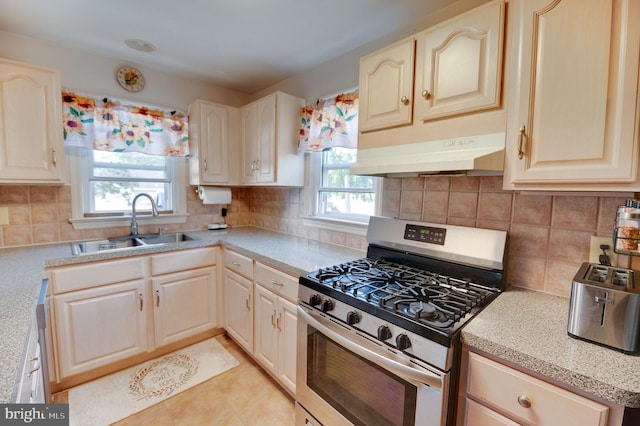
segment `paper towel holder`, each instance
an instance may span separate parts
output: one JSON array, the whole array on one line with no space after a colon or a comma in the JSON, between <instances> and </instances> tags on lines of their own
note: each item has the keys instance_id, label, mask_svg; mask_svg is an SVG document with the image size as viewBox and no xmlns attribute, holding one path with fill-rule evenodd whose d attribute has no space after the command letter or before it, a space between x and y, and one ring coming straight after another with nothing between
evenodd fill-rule
<instances>
[{"instance_id":1,"label":"paper towel holder","mask_svg":"<svg viewBox=\"0 0 640 426\"><path fill-rule=\"evenodd\" d=\"M209 187L198 186L197 191L198 197L202 200L203 204L231 204L231 191L229 188Z\"/></svg>"}]
</instances>

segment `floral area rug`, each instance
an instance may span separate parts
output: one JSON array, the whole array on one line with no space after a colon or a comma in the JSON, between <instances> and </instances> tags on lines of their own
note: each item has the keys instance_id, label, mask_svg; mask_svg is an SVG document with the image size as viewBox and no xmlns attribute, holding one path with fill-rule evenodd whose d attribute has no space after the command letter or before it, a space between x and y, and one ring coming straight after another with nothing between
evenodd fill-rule
<instances>
[{"instance_id":1,"label":"floral area rug","mask_svg":"<svg viewBox=\"0 0 640 426\"><path fill-rule=\"evenodd\" d=\"M237 366L239 362L223 348L221 344L213 338L188 347L73 388L68 393L70 426L97 426L108 425L143 410L176 394Z\"/></svg>"}]
</instances>

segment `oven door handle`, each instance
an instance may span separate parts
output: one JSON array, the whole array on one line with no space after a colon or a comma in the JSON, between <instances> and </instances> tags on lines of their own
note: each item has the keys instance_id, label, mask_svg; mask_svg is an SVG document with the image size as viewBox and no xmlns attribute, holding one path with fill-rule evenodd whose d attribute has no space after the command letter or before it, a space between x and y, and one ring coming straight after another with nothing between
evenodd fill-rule
<instances>
[{"instance_id":1,"label":"oven door handle","mask_svg":"<svg viewBox=\"0 0 640 426\"><path fill-rule=\"evenodd\" d=\"M354 353L368 360L384 367L395 374L405 379L411 379L430 386L434 388L442 388L443 382L441 377L428 371L419 370L415 368L390 359L367 348L361 346L353 342L319 321L301 307L298 307L298 315L302 317L307 323L333 340Z\"/></svg>"}]
</instances>

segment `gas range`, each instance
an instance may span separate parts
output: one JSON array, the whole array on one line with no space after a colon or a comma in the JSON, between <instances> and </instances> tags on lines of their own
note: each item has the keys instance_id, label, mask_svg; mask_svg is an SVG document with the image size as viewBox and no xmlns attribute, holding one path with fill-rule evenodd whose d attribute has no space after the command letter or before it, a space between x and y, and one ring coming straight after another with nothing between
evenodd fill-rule
<instances>
[{"instance_id":1,"label":"gas range","mask_svg":"<svg viewBox=\"0 0 640 426\"><path fill-rule=\"evenodd\" d=\"M504 289L504 260L507 232L371 216L367 232L368 249L366 258L324 268L301 276L299 280L297 320L297 404L300 408L300 425L314 417L322 424L340 425L371 424L411 425L418 424L442 426L454 424L461 349L459 330Z\"/></svg>"},{"instance_id":2,"label":"gas range","mask_svg":"<svg viewBox=\"0 0 640 426\"><path fill-rule=\"evenodd\" d=\"M366 258L323 268L300 277L299 304L319 311L337 321L354 328L392 347L429 363L445 371L451 367L454 347L458 344L461 328L504 289L503 260L506 242L506 232L493 230L407 221L380 217L371 217L367 237L369 244Z\"/></svg>"}]
</instances>

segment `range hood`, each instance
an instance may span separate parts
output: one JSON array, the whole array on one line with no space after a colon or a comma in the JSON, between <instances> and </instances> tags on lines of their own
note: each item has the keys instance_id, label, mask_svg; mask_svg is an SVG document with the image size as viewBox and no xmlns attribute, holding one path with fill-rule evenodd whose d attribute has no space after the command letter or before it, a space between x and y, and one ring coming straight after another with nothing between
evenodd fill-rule
<instances>
[{"instance_id":1,"label":"range hood","mask_svg":"<svg viewBox=\"0 0 640 426\"><path fill-rule=\"evenodd\" d=\"M441 140L365 149L358 149L357 161L350 169L350 174L372 176L395 177L412 177L445 174L449 175L488 176L502 175L504 166L505 133L488 134Z\"/></svg>"}]
</instances>

